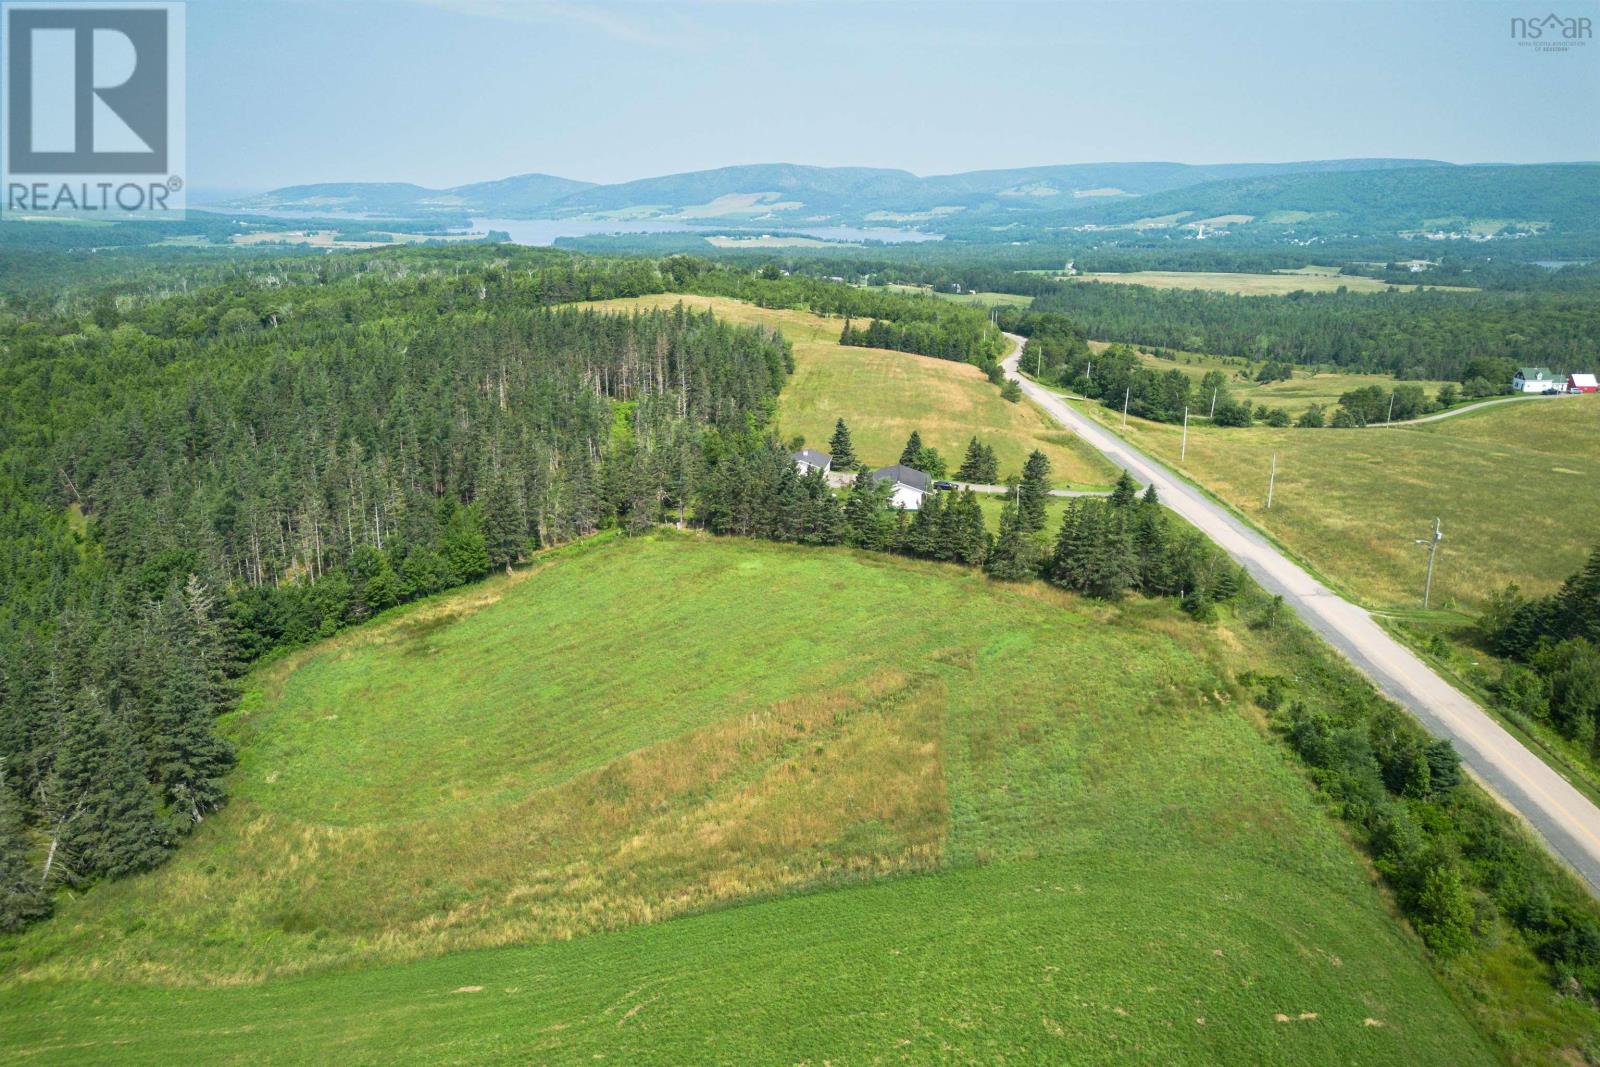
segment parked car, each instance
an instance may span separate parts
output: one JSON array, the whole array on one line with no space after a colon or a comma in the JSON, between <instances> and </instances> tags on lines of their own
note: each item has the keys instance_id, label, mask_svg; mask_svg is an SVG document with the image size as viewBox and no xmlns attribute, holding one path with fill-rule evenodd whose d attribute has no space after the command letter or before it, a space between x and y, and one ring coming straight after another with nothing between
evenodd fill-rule
<instances>
[{"instance_id":1,"label":"parked car","mask_svg":"<svg viewBox=\"0 0 1600 1067\"><path fill-rule=\"evenodd\" d=\"M952 490L956 488L953 482L946 480L939 480L934 482L934 489L942 491Z\"/></svg>"}]
</instances>

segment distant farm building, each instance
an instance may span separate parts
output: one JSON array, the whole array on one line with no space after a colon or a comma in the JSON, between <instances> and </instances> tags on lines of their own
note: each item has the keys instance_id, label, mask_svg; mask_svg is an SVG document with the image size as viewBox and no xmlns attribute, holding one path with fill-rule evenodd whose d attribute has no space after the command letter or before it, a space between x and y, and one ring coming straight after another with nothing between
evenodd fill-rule
<instances>
[{"instance_id":1,"label":"distant farm building","mask_svg":"<svg viewBox=\"0 0 1600 1067\"><path fill-rule=\"evenodd\" d=\"M1568 376L1566 387L1568 392L1577 393L1593 393L1600 392L1600 384L1593 373L1573 373Z\"/></svg>"},{"instance_id":2,"label":"distant farm building","mask_svg":"<svg viewBox=\"0 0 1600 1067\"><path fill-rule=\"evenodd\" d=\"M926 473L901 465L894 465L871 472L875 481L892 484L891 505L909 510L918 510L924 498L931 489L931 481Z\"/></svg>"},{"instance_id":3,"label":"distant farm building","mask_svg":"<svg viewBox=\"0 0 1600 1067\"><path fill-rule=\"evenodd\" d=\"M1566 382L1552 373L1549 369L1541 367L1524 367L1517 370L1513 378L1512 387L1514 391L1525 393L1541 393L1564 390Z\"/></svg>"},{"instance_id":4,"label":"distant farm building","mask_svg":"<svg viewBox=\"0 0 1600 1067\"><path fill-rule=\"evenodd\" d=\"M792 454L796 468L802 476L813 470L820 470L825 476L830 472L832 459L829 454L810 449L803 449Z\"/></svg>"}]
</instances>

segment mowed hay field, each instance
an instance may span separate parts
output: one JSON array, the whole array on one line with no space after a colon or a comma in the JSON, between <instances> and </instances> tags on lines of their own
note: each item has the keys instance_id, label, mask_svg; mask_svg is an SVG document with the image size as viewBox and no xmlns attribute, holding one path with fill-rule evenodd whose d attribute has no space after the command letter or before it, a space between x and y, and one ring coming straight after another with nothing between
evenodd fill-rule
<instances>
[{"instance_id":1,"label":"mowed hay field","mask_svg":"<svg viewBox=\"0 0 1600 1067\"><path fill-rule=\"evenodd\" d=\"M1264 273L1187 272L1183 271L1147 271L1116 273L1089 273L1073 275L1070 280L1084 284L1099 283L1140 285L1157 288L1195 289L1251 296L1283 295L1297 291L1314 292L1334 292L1341 288L1357 293L1376 292L1398 288L1416 288L1412 285L1398 286L1376 279L1360 276L1342 275L1332 270L1308 270ZM1421 285L1427 289L1454 289L1458 291L1471 291L1463 287Z\"/></svg>"},{"instance_id":2,"label":"mowed hay field","mask_svg":"<svg viewBox=\"0 0 1600 1067\"><path fill-rule=\"evenodd\" d=\"M808 1063L865 1061L1472 1064L1495 1059L1368 881L1370 877L1232 681L1237 671L1274 663L1267 636L1244 625L1196 626L1166 603L1089 604L1041 585L999 586L970 571L892 558L664 533L549 552L529 570L398 612L253 673L244 707L226 724L241 748L230 801L162 871L91 889L36 929L0 942L0 1058L11 1062Z\"/></svg>"},{"instance_id":3,"label":"mowed hay field","mask_svg":"<svg viewBox=\"0 0 1600 1067\"><path fill-rule=\"evenodd\" d=\"M1292 379L1262 383L1249 378L1239 378L1239 372L1247 365L1243 360L1183 352L1176 360L1165 359L1131 345L1138 352L1144 365L1159 371L1179 369L1197 382L1210 370L1221 370L1227 377L1229 390L1237 400L1284 409L1295 417L1316 403L1332 409L1346 392L1374 385L1389 391L1400 385L1420 385L1430 398L1436 396L1443 381L1421 380L1401 382L1391 376L1314 370L1295 366ZM1208 412L1209 394L1201 398L1195 414L1204 415ZM1089 341L1091 349L1098 352L1110 346L1109 342ZM1247 364L1253 369L1261 364Z\"/></svg>"},{"instance_id":4,"label":"mowed hay field","mask_svg":"<svg viewBox=\"0 0 1600 1067\"><path fill-rule=\"evenodd\" d=\"M1181 428L1130 419L1126 436L1212 491L1318 570L1373 607L1420 608L1426 569L1426 550L1412 541L1430 536L1433 519L1439 517L1445 535L1437 559L1432 605L1478 611L1491 593L1514 581L1528 594L1548 593L1579 567L1600 538L1600 397L1573 397L1504 404L1417 426L1358 430L1226 429L1190 423L1186 462L1178 463ZM1264 508L1272 454L1278 457L1273 508ZM1120 428L1120 416L1096 405L1083 406L1108 425Z\"/></svg>"},{"instance_id":5,"label":"mowed hay field","mask_svg":"<svg viewBox=\"0 0 1600 1067\"><path fill-rule=\"evenodd\" d=\"M745 324L760 323L781 331L793 344L796 370L779 394L778 429L782 437L803 436L808 446L826 451L838 417L847 420L857 455L873 468L896 463L912 430L920 431L924 444L938 449L953 473L960 463L970 438L975 435L996 449L1002 476L1019 475L1029 450L1039 449L1051 459L1054 484L1100 486L1114 482L1117 472L1092 449L1028 404L1006 402L978 368L968 364L891 351L838 345L842 321L801 311L764 309L733 299L672 294L596 302L585 306L623 310L677 306L710 310L727 321Z\"/></svg>"}]
</instances>

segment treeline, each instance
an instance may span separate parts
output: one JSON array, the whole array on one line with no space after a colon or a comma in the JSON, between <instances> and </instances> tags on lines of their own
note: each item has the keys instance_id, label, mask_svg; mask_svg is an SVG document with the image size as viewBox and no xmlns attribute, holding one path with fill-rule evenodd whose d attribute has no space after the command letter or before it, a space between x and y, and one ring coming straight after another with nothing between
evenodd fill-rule
<instances>
[{"instance_id":1,"label":"treeline","mask_svg":"<svg viewBox=\"0 0 1600 1067\"><path fill-rule=\"evenodd\" d=\"M1294 680L1264 674L1249 679L1258 689L1256 700L1271 712L1276 727L1310 768L1321 793L1350 826L1414 928L1435 953L1448 958L1506 937L1502 922L1516 931L1548 969L1552 986L1562 994L1591 997L1600 986L1600 928L1591 903L1526 834L1513 833L1509 817L1481 792L1459 788L1462 778L1457 755L1447 741L1430 740L1415 723L1360 681L1337 683L1338 699L1328 707L1311 708L1291 698Z\"/></svg>"},{"instance_id":2,"label":"treeline","mask_svg":"<svg viewBox=\"0 0 1600 1067\"><path fill-rule=\"evenodd\" d=\"M962 316L948 316L939 320L894 322L873 318L865 328L857 327L847 318L839 339L840 345L878 348L924 355L947 360L972 363L987 369L997 367L998 357L1004 352L1004 341L982 316L969 313Z\"/></svg>"},{"instance_id":3,"label":"treeline","mask_svg":"<svg viewBox=\"0 0 1600 1067\"><path fill-rule=\"evenodd\" d=\"M1102 402L1105 406L1147 419L1164 422L1182 422L1186 410L1210 417L1220 426L1249 426L1259 417L1247 404L1236 400L1229 390L1229 377L1219 370L1208 371L1198 382L1182 370L1150 367L1130 346L1114 344L1097 353L1091 350L1075 322L1057 313L1007 309L997 316L1002 328L1028 337L1019 367L1047 384L1057 385ZM1261 409L1259 418L1273 425L1288 425L1287 414Z\"/></svg>"},{"instance_id":4,"label":"treeline","mask_svg":"<svg viewBox=\"0 0 1600 1067\"><path fill-rule=\"evenodd\" d=\"M806 309L816 314L871 321L864 331L884 344L870 343L874 346L983 365L994 364L1005 350L1005 341L982 308L941 300L930 295L856 286L797 274L786 275L770 264L758 272L727 270L690 257L675 256L663 261L662 270L675 282L670 288L697 293L735 297L764 307ZM857 335L847 321L845 333L853 338ZM842 340L846 344L869 344L863 340Z\"/></svg>"},{"instance_id":5,"label":"treeline","mask_svg":"<svg viewBox=\"0 0 1600 1067\"><path fill-rule=\"evenodd\" d=\"M1593 756L1600 757L1600 550L1598 546L1580 571L1568 578L1554 595L1525 599L1514 585L1494 598L1479 625L1488 638L1490 651L1513 661L1493 686L1495 698L1505 710L1554 727L1563 736L1584 747Z\"/></svg>"},{"instance_id":6,"label":"treeline","mask_svg":"<svg viewBox=\"0 0 1600 1067\"><path fill-rule=\"evenodd\" d=\"M1301 364L1328 364L1363 372L1392 374L1403 379L1465 380L1469 362L1478 357L1502 358L1517 364L1581 370L1593 359L1592 339L1600 333L1600 302L1581 294L1413 291L1364 294L1330 293L1259 297L1100 283L1069 283L1034 299L1034 309L1067 314L1089 336L1135 344Z\"/></svg>"},{"instance_id":7,"label":"treeline","mask_svg":"<svg viewBox=\"0 0 1600 1067\"><path fill-rule=\"evenodd\" d=\"M234 283L142 305L127 314L98 301L84 320L56 315L0 319L0 643L0 925L12 928L47 910L51 889L149 868L223 799L219 780L232 757L213 729L242 664L271 650L313 640L400 602L475 579L531 551L611 524L640 529L688 506L715 442L765 425L791 360L782 338L681 310L626 316L539 307L567 295L612 296L661 278L654 264L565 263L514 271L491 259L406 257L335 266L322 281L311 263L299 284Z\"/></svg>"}]
</instances>

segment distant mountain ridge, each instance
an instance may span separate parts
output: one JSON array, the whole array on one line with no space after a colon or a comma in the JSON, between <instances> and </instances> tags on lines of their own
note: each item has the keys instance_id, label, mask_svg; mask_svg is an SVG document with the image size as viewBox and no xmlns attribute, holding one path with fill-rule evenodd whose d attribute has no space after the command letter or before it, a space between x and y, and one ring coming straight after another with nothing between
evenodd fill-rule
<instances>
[{"instance_id":1,"label":"distant mountain ridge","mask_svg":"<svg viewBox=\"0 0 1600 1067\"><path fill-rule=\"evenodd\" d=\"M1404 159L1354 159L1282 163L1198 165L1166 162L1074 164L978 171L921 177L904 170L860 167L824 167L785 163L732 166L605 185L535 173L438 189L402 182L376 183L348 182L295 185L236 200L226 206L241 209L413 216L475 214L538 217L623 213L628 217L669 217L817 221L836 221L838 216L948 214L992 205L1015 211L1045 209L1084 200L1148 195L1220 180L1277 175L1454 166L1440 161ZM918 221L910 218L885 218L887 222Z\"/></svg>"},{"instance_id":2,"label":"distant mountain ridge","mask_svg":"<svg viewBox=\"0 0 1600 1067\"><path fill-rule=\"evenodd\" d=\"M814 166L786 163L743 165L601 185L536 173L436 190L408 183L328 183L290 187L235 202L234 209L438 219L577 219L710 225L729 233L786 234L837 226L915 229L974 244L1014 243L1069 236L1076 240L1129 241L1230 239L1273 243L1380 238L1475 241L1538 238L1541 248L1573 237L1588 243L1600 237L1600 163L1461 165L1418 159L1351 159L1258 164L1098 163L990 170L923 177L898 169Z\"/></svg>"}]
</instances>

